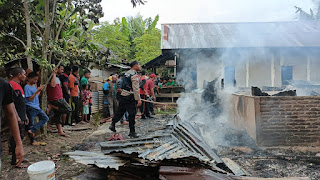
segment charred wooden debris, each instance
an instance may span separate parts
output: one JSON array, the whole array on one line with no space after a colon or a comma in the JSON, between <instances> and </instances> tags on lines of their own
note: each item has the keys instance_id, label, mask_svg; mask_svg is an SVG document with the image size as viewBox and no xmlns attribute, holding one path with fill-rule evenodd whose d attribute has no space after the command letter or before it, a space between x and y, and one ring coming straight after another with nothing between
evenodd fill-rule
<instances>
[{"instance_id":1,"label":"charred wooden debris","mask_svg":"<svg viewBox=\"0 0 320 180\"><path fill-rule=\"evenodd\" d=\"M66 153L68 155L79 163L90 165L94 165L98 167L110 170L114 173L122 174L124 178L128 176L143 178L152 177L170 177L174 174L184 176L188 176L192 172L198 173L199 177L204 172L211 177L221 177L242 176L246 174L240 167L229 161L220 159L212 149L207 144L204 140L189 123L182 121L176 117L166 125L164 129L158 130L152 135L142 138L102 142L100 144L101 152L77 151Z\"/></svg>"}]
</instances>

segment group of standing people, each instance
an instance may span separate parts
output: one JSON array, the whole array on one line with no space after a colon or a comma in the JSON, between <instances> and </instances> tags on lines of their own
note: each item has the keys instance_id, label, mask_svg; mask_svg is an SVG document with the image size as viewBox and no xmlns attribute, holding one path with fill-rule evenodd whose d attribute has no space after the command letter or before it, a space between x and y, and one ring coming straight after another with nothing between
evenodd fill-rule
<instances>
[{"instance_id":1,"label":"group of standing people","mask_svg":"<svg viewBox=\"0 0 320 180\"><path fill-rule=\"evenodd\" d=\"M0 88L0 111L4 107L6 118L10 120L10 126L12 134L9 141L9 149L12 154L12 160L11 164L19 167L23 166L22 162L23 158L23 149L21 140L26 131L30 139L31 144L36 146L42 143L35 141L35 132L45 125L49 121L49 117L53 110L52 122L54 122L58 130L60 136L68 137L61 127L64 125L75 125L75 123L90 122L92 99L91 88L88 80L91 74L88 70L84 72L84 76L80 79L78 66L66 67L61 65L52 72L51 80L50 78L47 84L41 85L38 83L39 79L39 73L35 72L27 72L21 68L11 68L8 72L9 83L0 77L0 85L4 88ZM157 79L156 75L152 74L147 78L145 71L142 71L140 76L137 74L142 70L137 60L130 63L131 69L123 74L117 75L112 75L104 85L103 88L105 96L106 112L106 116L113 117L111 125L109 129L116 133L115 125L119 120L123 124L129 124L130 132L129 137L139 137L135 131L135 120L138 106L142 115L142 119L148 118L152 118L153 110L152 101L156 100L155 91L156 88L154 84ZM40 107L39 97L45 89L47 91L48 105L46 113ZM35 123L35 117L39 117L39 121ZM147 101L142 102L142 99ZM82 117L80 120L80 113Z\"/></svg>"},{"instance_id":2,"label":"group of standing people","mask_svg":"<svg viewBox=\"0 0 320 180\"><path fill-rule=\"evenodd\" d=\"M52 72L51 79L49 79L48 84L42 85L39 84L39 72L27 72L21 67L13 68L7 70L8 82L1 78L0 79L0 108L0 114L3 105L5 112L5 117L9 120L11 129L11 136L9 140L9 150L12 154L11 164L20 167L26 166L22 164L23 156L22 140L24 136L25 132L27 132L31 144L36 146L46 144L35 141L35 132L45 125L49 120L49 116L53 110L52 122L54 122L60 136L69 137L65 133L62 128L63 125L73 125L80 122L79 113L79 108L83 107L82 116L82 120L86 121L90 120L89 115L90 110L89 106L92 101L92 96L89 90L90 88L88 82L90 75L90 71L86 71L80 82L82 89L81 96L79 92L79 66L74 66L71 68L60 65ZM47 110L45 113L41 108L39 98L46 89L48 104ZM36 124L35 122L36 116L39 120Z\"/></svg>"}]
</instances>

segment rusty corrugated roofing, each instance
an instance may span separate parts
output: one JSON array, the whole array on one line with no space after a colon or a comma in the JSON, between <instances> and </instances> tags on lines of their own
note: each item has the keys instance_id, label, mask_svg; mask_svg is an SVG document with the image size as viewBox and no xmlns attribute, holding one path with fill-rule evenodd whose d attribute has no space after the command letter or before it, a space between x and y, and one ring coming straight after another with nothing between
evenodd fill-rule
<instances>
[{"instance_id":1,"label":"rusty corrugated roofing","mask_svg":"<svg viewBox=\"0 0 320 180\"><path fill-rule=\"evenodd\" d=\"M101 151L97 152L78 151L67 153L66 154L80 163L85 164L95 165L101 168L107 168L118 169L122 167L139 164L139 166L165 166L169 164L173 166L196 166L226 174L240 175L245 173L239 173L239 170L235 171L233 167L230 167L216 155L212 148L209 147L203 139L188 122L182 121L177 117L172 120L167 124L161 124L163 125L154 131L152 130L146 137L129 139L125 140L109 141L100 143Z\"/></svg>"},{"instance_id":2,"label":"rusty corrugated roofing","mask_svg":"<svg viewBox=\"0 0 320 180\"><path fill-rule=\"evenodd\" d=\"M158 161L174 159L178 159L190 157L194 157L200 160L202 163L212 167L215 171L226 172L218 167L224 163L213 151L205 142L201 136L197 134L190 124L186 122L176 119L175 119L170 123L168 124L166 130L161 133L163 134L149 137L135 139L131 139L120 141L114 141L104 142L100 143L102 152L107 155L121 152L127 154L133 154L137 153L138 157L150 161Z\"/></svg>"},{"instance_id":3,"label":"rusty corrugated roofing","mask_svg":"<svg viewBox=\"0 0 320 180\"><path fill-rule=\"evenodd\" d=\"M109 155L105 155L102 153L95 152L81 151L76 151L72 152L68 152L64 154L69 156L77 162L82 164L91 165L95 165L99 167L100 168L113 168L117 170L118 170L120 166L123 166L127 161L115 156Z\"/></svg>"},{"instance_id":4,"label":"rusty corrugated roofing","mask_svg":"<svg viewBox=\"0 0 320 180\"><path fill-rule=\"evenodd\" d=\"M195 49L218 48L226 48L263 47L320 47L320 21L293 21L291 22L269 22L235 23L194 23L172 24L162 24L162 36L161 49Z\"/></svg>"}]
</instances>

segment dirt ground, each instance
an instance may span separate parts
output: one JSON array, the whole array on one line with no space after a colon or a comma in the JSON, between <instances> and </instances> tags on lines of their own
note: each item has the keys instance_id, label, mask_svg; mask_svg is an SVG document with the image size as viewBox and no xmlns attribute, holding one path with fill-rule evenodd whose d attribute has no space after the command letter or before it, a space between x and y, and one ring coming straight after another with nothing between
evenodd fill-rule
<instances>
[{"instance_id":1,"label":"dirt ground","mask_svg":"<svg viewBox=\"0 0 320 180\"><path fill-rule=\"evenodd\" d=\"M76 131L66 131L70 137L65 137L59 136L55 133L48 132L47 137L37 138L37 140L42 142L46 142L48 144L45 146L38 146L38 147L30 145L29 139L25 136L23 143L26 163L25 164L29 165L35 162L46 160L53 160L56 165L55 174L56 172L56 179L70 179L75 176L76 176L85 170L86 166L76 163L73 160L66 156L61 155L66 152L71 151L74 146L82 142L84 138L91 134L96 128L90 124L84 125L77 125L71 128L90 128L86 130ZM8 143L9 142L5 141L1 143L3 148L2 159L2 172L1 179L16 180L24 180L28 179L27 169L19 169L15 168L10 165L11 157L8 151ZM3 138L6 139L6 137Z\"/></svg>"},{"instance_id":2,"label":"dirt ground","mask_svg":"<svg viewBox=\"0 0 320 180\"><path fill-rule=\"evenodd\" d=\"M23 142L25 155L24 158L26 162L25 164L29 165L33 163L45 160L53 160L56 166L55 171L56 179L60 180L77 179L90 179L93 177L87 178L82 178L89 175L83 172L85 172L92 169L92 167L77 163L72 159L67 156L64 156L63 153L78 150L88 150L94 151L101 146L96 146L98 142L106 141L111 136L112 132L108 129L110 122L104 124L97 127L91 124L86 124L84 125L78 124L72 127L73 131L67 129L64 129L67 134L71 136L67 138L59 136L54 132L48 132L48 136L37 138L37 141L46 142L46 146L31 146L29 140L26 136ZM2 170L0 179L17 180L23 180L28 179L27 168L23 169L19 169L15 168L10 165L11 160L11 156L8 151L8 142L6 140L9 135L4 135L2 145L3 150L2 157ZM164 114L160 114L162 118L148 119L142 120L140 119L136 121L136 130L141 136L151 130L153 131L160 127L164 127L168 119L172 118L172 116ZM116 127L118 132L122 133L125 138L129 138L128 135L129 130L128 125L121 125L118 122ZM87 130L82 130L74 131L76 129L85 129L88 128Z\"/></svg>"},{"instance_id":3,"label":"dirt ground","mask_svg":"<svg viewBox=\"0 0 320 180\"><path fill-rule=\"evenodd\" d=\"M271 178L298 177L308 177L313 180L317 180L320 179L320 174L319 170L320 166L320 161L319 157L314 156L319 152L320 152L320 148L310 147L285 147L262 149L253 149L246 147L220 147L217 154L221 157L225 157L229 158L233 160L244 170L252 177Z\"/></svg>"},{"instance_id":4,"label":"dirt ground","mask_svg":"<svg viewBox=\"0 0 320 180\"><path fill-rule=\"evenodd\" d=\"M320 179L320 158L315 156L320 150L320 148L310 147L285 148L285 147L262 149L251 144L247 146L241 146L237 145L231 146L220 146L216 150L218 155L222 158L230 158L235 162L252 177L274 178L291 177L308 177L315 180ZM43 160L53 160L56 165L55 174L56 172L56 179L79 179L83 180L105 178L106 172L95 167L82 165L77 163L67 156L62 155L63 153L78 150L93 150L98 147L94 145L98 142L104 141L112 134L107 128L110 123L106 123L105 125L97 127L90 124L82 125L78 125L71 127L76 129L85 128L90 129L75 131L67 131L71 137L67 138L59 136L55 133L48 133L48 136L38 139L47 143L47 146L43 146L37 147L29 145L29 139L25 138L24 143L25 159L28 165ZM3 148L2 163L2 174L1 179L20 180L28 179L27 169L18 169L14 168L10 165L11 155L8 155L8 146L6 141L1 143ZM148 133L157 132L157 130L163 128L169 119L173 117L169 115L161 115L154 119L137 120L137 132L141 135ZM127 139L128 127L117 124L117 130ZM5 136L3 140L7 138Z\"/></svg>"}]
</instances>

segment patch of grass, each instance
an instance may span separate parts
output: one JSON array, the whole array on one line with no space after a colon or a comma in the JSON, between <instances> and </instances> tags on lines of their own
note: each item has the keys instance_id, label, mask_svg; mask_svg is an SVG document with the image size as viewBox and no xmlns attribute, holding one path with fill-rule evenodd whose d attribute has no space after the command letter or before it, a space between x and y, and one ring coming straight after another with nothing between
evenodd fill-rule
<instances>
[{"instance_id":1,"label":"patch of grass","mask_svg":"<svg viewBox=\"0 0 320 180\"><path fill-rule=\"evenodd\" d=\"M156 114L168 115L169 114L176 114L177 113L177 109L175 108L169 108L165 110L161 109L157 109L156 112Z\"/></svg>"},{"instance_id":2,"label":"patch of grass","mask_svg":"<svg viewBox=\"0 0 320 180\"><path fill-rule=\"evenodd\" d=\"M92 122L95 127L99 126L100 124L100 120L103 119L103 115L102 117L103 113L99 112L94 114L93 115L93 122Z\"/></svg>"}]
</instances>

